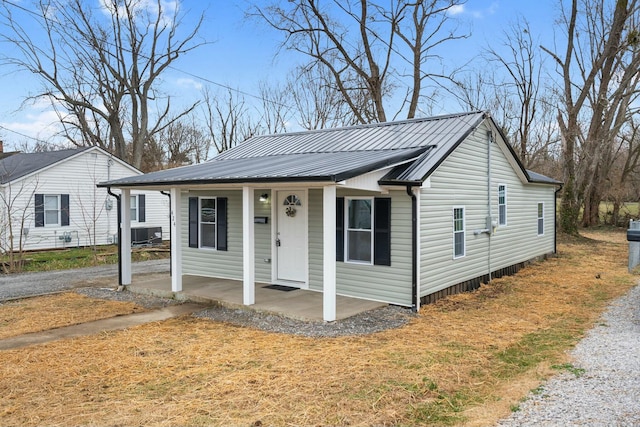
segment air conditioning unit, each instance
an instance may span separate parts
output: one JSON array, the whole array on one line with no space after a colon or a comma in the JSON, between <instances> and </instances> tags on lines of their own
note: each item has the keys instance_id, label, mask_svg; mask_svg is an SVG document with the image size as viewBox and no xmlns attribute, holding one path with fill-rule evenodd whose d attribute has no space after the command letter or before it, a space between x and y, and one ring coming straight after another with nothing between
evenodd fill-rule
<instances>
[{"instance_id":1,"label":"air conditioning unit","mask_svg":"<svg viewBox=\"0 0 640 427\"><path fill-rule=\"evenodd\" d=\"M147 246L158 245L162 244L162 227L141 227L137 228L131 228L131 242L132 246Z\"/></svg>"}]
</instances>

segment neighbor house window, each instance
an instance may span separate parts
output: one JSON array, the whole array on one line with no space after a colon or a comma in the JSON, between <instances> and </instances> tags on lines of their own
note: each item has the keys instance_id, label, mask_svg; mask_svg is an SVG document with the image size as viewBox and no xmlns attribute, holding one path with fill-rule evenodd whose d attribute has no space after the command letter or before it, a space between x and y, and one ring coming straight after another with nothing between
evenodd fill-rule
<instances>
[{"instance_id":1,"label":"neighbor house window","mask_svg":"<svg viewBox=\"0 0 640 427\"><path fill-rule=\"evenodd\" d=\"M498 204L499 212L498 210L499 218L499 225L507 225L507 207L506 203L507 195L507 190L506 185L498 185Z\"/></svg>"},{"instance_id":2,"label":"neighbor house window","mask_svg":"<svg viewBox=\"0 0 640 427\"><path fill-rule=\"evenodd\" d=\"M455 207L453 210L453 231L454 253L454 258L459 258L465 256L465 215L463 207Z\"/></svg>"},{"instance_id":3,"label":"neighbor house window","mask_svg":"<svg viewBox=\"0 0 640 427\"><path fill-rule=\"evenodd\" d=\"M544 204L545 203L541 202L537 204L537 234L540 235L544 235Z\"/></svg>"},{"instance_id":4,"label":"neighbor house window","mask_svg":"<svg viewBox=\"0 0 640 427\"><path fill-rule=\"evenodd\" d=\"M372 263L373 243L373 233L372 229L373 219L373 199L369 198L347 199L347 229L346 233L347 261L366 263Z\"/></svg>"},{"instance_id":5,"label":"neighbor house window","mask_svg":"<svg viewBox=\"0 0 640 427\"><path fill-rule=\"evenodd\" d=\"M227 251L227 197L188 197L189 216L188 243L189 248L200 248L215 249L219 251Z\"/></svg>"},{"instance_id":6,"label":"neighbor house window","mask_svg":"<svg viewBox=\"0 0 640 427\"><path fill-rule=\"evenodd\" d=\"M131 221L138 222L145 222L146 211L145 194L138 195L130 195L130 209Z\"/></svg>"},{"instance_id":7,"label":"neighbor house window","mask_svg":"<svg viewBox=\"0 0 640 427\"><path fill-rule=\"evenodd\" d=\"M44 227L67 226L69 225L69 195L67 194L48 195L42 194L35 194L35 227Z\"/></svg>"},{"instance_id":8,"label":"neighbor house window","mask_svg":"<svg viewBox=\"0 0 640 427\"><path fill-rule=\"evenodd\" d=\"M44 226L56 226L60 225L60 195L44 195Z\"/></svg>"}]
</instances>

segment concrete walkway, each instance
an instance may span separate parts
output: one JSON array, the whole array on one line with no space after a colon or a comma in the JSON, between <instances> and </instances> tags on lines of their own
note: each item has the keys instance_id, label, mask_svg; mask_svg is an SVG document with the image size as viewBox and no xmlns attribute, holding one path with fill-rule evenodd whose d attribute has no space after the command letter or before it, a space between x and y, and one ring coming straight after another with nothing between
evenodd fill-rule
<instances>
[{"instance_id":1,"label":"concrete walkway","mask_svg":"<svg viewBox=\"0 0 640 427\"><path fill-rule=\"evenodd\" d=\"M16 349L32 345L45 343L56 340L62 339L79 337L99 333L105 331L109 331L118 330L147 323L162 321L170 318L192 313L206 308L203 305L191 303L184 303L186 304L174 305L151 311L120 316L64 327L33 333L23 335L0 340L0 350Z\"/></svg>"}]
</instances>

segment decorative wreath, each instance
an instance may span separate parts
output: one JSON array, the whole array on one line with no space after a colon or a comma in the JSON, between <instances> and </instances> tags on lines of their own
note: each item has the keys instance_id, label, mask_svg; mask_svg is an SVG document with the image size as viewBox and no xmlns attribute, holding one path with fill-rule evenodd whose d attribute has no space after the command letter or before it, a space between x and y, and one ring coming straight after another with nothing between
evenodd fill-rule
<instances>
[{"instance_id":1,"label":"decorative wreath","mask_svg":"<svg viewBox=\"0 0 640 427\"><path fill-rule=\"evenodd\" d=\"M293 206L300 206L302 205L300 200L298 196L294 194L290 194L292 195L287 196L283 204L288 207L286 207L285 212L288 217L294 217L296 214L296 208Z\"/></svg>"}]
</instances>

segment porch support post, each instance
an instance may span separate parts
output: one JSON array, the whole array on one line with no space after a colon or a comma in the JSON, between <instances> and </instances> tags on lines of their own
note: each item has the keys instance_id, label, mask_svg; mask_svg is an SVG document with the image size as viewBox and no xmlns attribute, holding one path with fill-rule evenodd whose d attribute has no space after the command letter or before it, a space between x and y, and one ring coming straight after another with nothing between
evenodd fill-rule
<instances>
[{"instance_id":1,"label":"porch support post","mask_svg":"<svg viewBox=\"0 0 640 427\"><path fill-rule=\"evenodd\" d=\"M254 223L254 188L243 186L243 209L242 213L243 231L243 305L251 305L255 303L255 246Z\"/></svg>"},{"instance_id":2,"label":"porch support post","mask_svg":"<svg viewBox=\"0 0 640 427\"><path fill-rule=\"evenodd\" d=\"M126 286L131 284L132 274L131 245L131 209L130 190L124 187L121 191L121 228L120 258L122 263L122 285Z\"/></svg>"},{"instance_id":3,"label":"porch support post","mask_svg":"<svg viewBox=\"0 0 640 427\"><path fill-rule=\"evenodd\" d=\"M170 234L171 238L170 242L171 248L171 284L172 292L182 292L182 246L181 225L182 221L181 208L181 190L175 186L170 189Z\"/></svg>"},{"instance_id":4,"label":"porch support post","mask_svg":"<svg viewBox=\"0 0 640 427\"><path fill-rule=\"evenodd\" d=\"M323 315L324 321L336 321L336 185L330 185L323 188Z\"/></svg>"}]
</instances>

